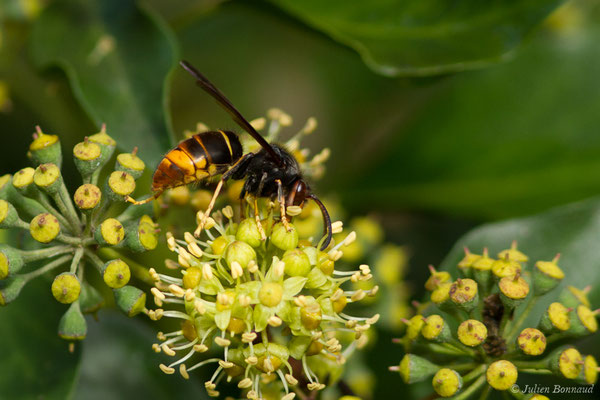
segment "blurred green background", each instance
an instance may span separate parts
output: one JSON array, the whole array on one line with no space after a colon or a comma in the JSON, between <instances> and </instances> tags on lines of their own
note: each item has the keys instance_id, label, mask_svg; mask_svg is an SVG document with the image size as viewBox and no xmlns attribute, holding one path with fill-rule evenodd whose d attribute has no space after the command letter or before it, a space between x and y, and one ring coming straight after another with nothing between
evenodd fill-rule
<instances>
[{"instance_id":1,"label":"blurred green background","mask_svg":"<svg viewBox=\"0 0 600 400\"><path fill-rule=\"evenodd\" d=\"M211 79L250 120L263 115L269 107L279 107L292 115L298 129L310 115L319 119L319 129L305 144L314 151L329 146L332 152L324 179L315 183L318 193L336 198L351 215L372 215L382 223L388 240L406 246L411 256L408 276L415 298L421 298L428 264L440 265L460 237L475 226L487 223L485 240L475 239L476 246L506 247L513 238L520 239L535 256L549 258L557 252L579 254L563 267L574 276L571 283L600 283L600 251L596 251L600 221L598 200L575 203L598 194L600 171L600 2L594 0L560 1L529 0L513 1L384 0L366 1L274 0L270 1L166 0L133 1L125 0L1 0L0 15L0 176L27 166L25 155L35 124L48 133L59 134L65 151L105 123L124 151L139 145L141 158L152 168L166 151L200 120L212 127L239 130L223 111L175 64L185 58ZM53 323L41 324L38 315L56 322L62 310L49 299L41 301L32 287L18 303L0 311L0 352L10 354L0 362L0 386L18 398L64 398L69 394L79 398L123 398L145 387L145 398L205 396L200 380L188 382L156 373L157 356L148 351L152 333L143 322L105 315L93 330L80 354L65 356L65 345L55 338ZM392 386L400 388L399 378L383 371L399 361L402 352L389 344L397 332L380 331L377 346L366 356L369 367L379 375L372 398L383 398ZM45 368L53 371L55 378L39 382L30 393L13 392L17 380L36 376ZM67 182L74 188L78 184L70 158L66 157ZM448 267L459 258L457 250L474 234L459 242L443 264ZM509 220L543 212L555 206L568 207L535 217L494 224L499 220ZM597 284L590 298L598 304L600 292ZM136 338L137 332L148 340L142 346ZM119 330L126 337L108 341ZM27 357L35 357L39 364L31 366ZM556 223L556 212L567 217ZM40 347L27 347L31 340ZM24 376L17 364L28 370Z\"/></svg>"}]
</instances>

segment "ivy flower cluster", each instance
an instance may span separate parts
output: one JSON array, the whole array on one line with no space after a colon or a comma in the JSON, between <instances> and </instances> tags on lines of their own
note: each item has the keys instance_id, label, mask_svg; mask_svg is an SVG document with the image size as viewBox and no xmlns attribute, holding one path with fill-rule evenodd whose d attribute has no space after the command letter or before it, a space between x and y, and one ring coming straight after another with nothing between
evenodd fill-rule
<instances>
[{"instance_id":1,"label":"ivy flower cluster","mask_svg":"<svg viewBox=\"0 0 600 400\"><path fill-rule=\"evenodd\" d=\"M322 252L315 236L301 236L293 221L303 210L296 206L286 207L287 228L282 221L278 205L267 199L259 199L257 211L253 200L243 201L241 214L236 216L234 209L240 208L240 204L230 204L209 216L205 225L193 233L186 232L179 238L167 233L167 245L176 255L176 260L167 260L166 265L173 273L163 274L149 270L156 283L152 291L157 308L147 313L152 319L173 318L180 321L180 327L172 332L158 334L159 341L152 348L173 358L171 363L159 365L166 375L177 372L187 379L191 371L210 364L214 366L214 374L205 384L209 396L218 397L217 385L223 380L235 381L248 399L261 399L274 390L285 400L293 399L297 392L323 390L331 369L341 368L355 349L364 347L369 339L366 333L380 316L358 317L348 315L346 307L378 293L377 285L368 290L347 288L347 284L372 280L371 268L364 264L352 271L338 271L335 267L346 248L356 240L356 232L350 232ZM269 112L271 119L268 138L272 140L280 126L289 124L287 115L277 110ZM342 235L343 226L339 220L333 224L334 233ZM299 135L313 131L315 122L308 122ZM308 174L321 170L322 156ZM206 218L200 210L195 217L198 225ZM218 352L216 357L204 356L212 350ZM252 123L261 130L261 120Z\"/></svg>"},{"instance_id":2,"label":"ivy flower cluster","mask_svg":"<svg viewBox=\"0 0 600 400\"><path fill-rule=\"evenodd\" d=\"M433 389L439 396L466 399L478 392L482 392L480 398L486 398L491 390L505 391L517 399L548 399L540 394L523 394L515 385L520 374L550 374L582 384L592 385L597 381L598 367L596 359L591 355L581 354L571 343L576 339L596 332L598 327L596 318L600 311L591 309L586 294L590 288L581 290L567 285L534 321L532 311L545 294L556 291L565 274L558 265L559 255L549 261L537 261L528 269L529 258L518 249L516 242L510 248L502 251L493 259L485 248L482 254L474 254L465 248L465 257L457 264L462 278L453 279L450 273L436 270L430 265L431 276L424 285L430 293L431 302L419 306L419 313L405 322L407 326L405 336L397 341L404 345L406 354L398 365L389 369L398 371L405 382L410 383L431 379Z\"/></svg>"},{"instance_id":3,"label":"ivy flower cluster","mask_svg":"<svg viewBox=\"0 0 600 400\"><path fill-rule=\"evenodd\" d=\"M150 216L151 208L128 207L123 198L135 190L135 181L142 173L145 166L134 150L130 153L119 154L104 182L99 183L103 167L109 165L117 144L106 132L105 128L74 146L72 154L77 169L83 181L72 196L68 191L61 172L63 156L58 136L46 134L38 127L27 153L34 166L21 169L14 174L0 177L0 229L21 229L27 232L24 245L19 248L0 243L0 305L7 305L16 299L24 286L33 279L49 272L56 274L51 286L52 295L59 302L70 306L59 323L59 335L66 340L81 340L86 336L87 327L83 313L96 312L103 304L103 295L86 280L86 267L96 269L108 287L114 290L116 304L130 316L145 310L145 293L128 284L133 272L143 276L143 269L122 257L119 251L144 252L155 248L157 244L156 227Z\"/></svg>"}]
</instances>

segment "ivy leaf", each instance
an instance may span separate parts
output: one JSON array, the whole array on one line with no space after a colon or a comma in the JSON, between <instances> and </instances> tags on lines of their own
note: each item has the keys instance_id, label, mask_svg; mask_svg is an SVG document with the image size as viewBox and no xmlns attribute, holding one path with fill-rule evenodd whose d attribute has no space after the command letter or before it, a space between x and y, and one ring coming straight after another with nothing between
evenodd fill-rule
<instances>
[{"instance_id":1,"label":"ivy leaf","mask_svg":"<svg viewBox=\"0 0 600 400\"><path fill-rule=\"evenodd\" d=\"M57 66L64 70L70 82L76 98L98 127L103 123L107 124L108 133L116 139L123 148L129 150L138 145L142 157L151 165L155 165L172 143L173 138L165 122L169 119L164 107L168 90L163 83L175 60L174 42L168 30L149 11L135 7L138 2L113 0L94 2L79 0L68 0L53 3L45 9L33 29L31 43L33 59L39 67Z\"/></svg>"},{"instance_id":2,"label":"ivy leaf","mask_svg":"<svg viewBox=\"0 0 600 400\"><path fill-rule=\"evenodd\" d=\"M534 0L482 2L478 0L469 0L458 3L445 0L373 0L369 1L355 0L271 0L272 2L313 27L326 33L336 40L355 49L372 69L381 74L389 76L416 76L431 75L476 68L505 59L532 29L563 1L559 0Z\"/></svg>"}]
</instances>

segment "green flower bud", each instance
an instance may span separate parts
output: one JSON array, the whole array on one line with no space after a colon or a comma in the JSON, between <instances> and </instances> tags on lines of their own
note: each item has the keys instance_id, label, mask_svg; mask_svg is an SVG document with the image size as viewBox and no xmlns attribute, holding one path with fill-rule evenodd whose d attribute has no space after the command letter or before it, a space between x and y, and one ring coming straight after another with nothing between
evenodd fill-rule
<instances>
[{"instance_id":1,"label":"green flower bud","mask_svg":"<svg viewBox=\"0 0 600 400\"><path fill-rule=\"evenodd\" d=\"M500 291L500 296L503 303L507 308L512 309L519 305L527 296L529 292L529 284L518 274L511 277L503 277L498 284Z\"/></svg>"},{"instance_id":2,"label":"green flower bud","mask_svg":"<svg viewBox=\"0 0 600 400\"><path fill-rule=\"evenodd\" d=\"M513 241L510 249L500 251L497 255L499 259L504 259L508 258L508 260L519 262L526 262L529 260L528 257L517 249L517 242Z\"/></svg>"},{"instance_id":3,"label":"green flower bud","mask_svg":"<svg viewBox=\"0 0 600 400\"><path fill-rule=\"evenodd\" d=\"M518 371L514 364L506 360L499 360L490 364L486 372L487 383L493 388L500 391L509 389L516 383L518 376Z\"/></svg>"},{"instance_id":4,"label":"green flower bud","mask_svg":"<svg viewBox=\"0 0 600 400\"><path fill-rule=\"evenodd\" d=\"M101 156L100 167L106 164L111 157L116 147L116 141L109 136L106 131L104 124L100 132L90 136L88 138L90 142L95 143L99 145L101 149Z\"/></svg>"},{"instance_id":5,"label":"green flower bud","mask_svg":"<svg viewBox=\"0 0 600 400\"><path fill-rule=\"evenodd\" d=\"M200 283L202 279L202 272L200 268L196 267L190 267L183 271L184 275L183 276L183 287L186 289L195 289Z\"/></svg>"},{"instance_id":6,"label":"green flower bud","mask_svg":"<svg viewBox=\"0 0 600 400\"><path fill-rule=\"evenodd\" d=\"M122 171L113 171L107 181L107 188L106 192L109 198L113 201L124 201L125 196L129 196L135 189L136 185L133 176L126 172Z\"/></svg>"},{"instance_id":7,"label":"green flower bud","mask_svg":"<svg viewBox=\"0 0 600 400\"><path fill-rule=\"evenodd\" d=\"M224 253L224 257L228 265L231 266L233 262L238 262L242 268L246 269L250 261L256 260L256 254L253 248L248 244L244 242L240 241L233 241L227 248Z\"/></svg>"},{"instance_id":8,"label":"green flower bud","mask_svg":"<svg viewBox=\"0 0 600 400\"><path fill-rule=\"evenodd\" d=\"M477 254L471 253L468 248L464 248L465 255L463 259L458 263L458 267L465 277L470 278L472 277L473 270L472 269L474 262L478 261L482 256Z\"/></svg>"},{"instance_id":9,"label":"green flower bud","mask_svg":"<svg viewBox=\"0 0 600 400\"><path fill-rule=\"evenodd\" d=\"M481 322L473 319L469 319L461 323L458 328L457 335L460 342L467 346L473 347L482 344L487 338L488 331L486 326Z\"/></svg>"},{"instance_id":10,"label":"green flower bud","mask_svg":"<svg viewBox=\"0 0 600 400\"><path fill-rule=\"evenodd\" d=\"M264 282L261 287L259 291L258 296L260 303L267 307L273 307L277 306L281 302L283 295L283 288L281 284L274 282Z\"/></svg>"},{"instance_id":11,"label":"green flower bud","mask_svg":"<svg viewBox=\"0 0 600 400\"><path fill-rule=\"evenodd\" d=\"M402 359L398 367L390 367L390 370L394 371L398 371L403 381L408 384L422 381L435 374L440 368L426 359L413 354L406 354Z\"/></svg>"},{"instance_id":12,"label":"green flower bud","mask_svg":"<svg viewBox=\"0 0 600 400\"><path fill-rule=\"evenodd\" d=\"M307 276L311 270L311 267L309 259L305 252L299 249L293 249L291 250L287 250L284 254L282 260L285 264L285 273L290 276Z\"/></svg>"},{"instance_id":13,"label":"green flower bud","mask_svg":"<svg viewBox=\"0 0 600 400\"><path fill-rule=\"evenodd\" d=\"M51 289L54 298L61 303L68 304L75 302L79 297L81 289L81 284L76 275L69 272L65 272L56 276L52 284Z\"/></svg>"},{"instance_id":14,"label":"green flower bud","mask_svg":"<svg viewBox=\"0 0 600 400\"><path fill-rule=\"evenodd\" d=\"M9 246L4 244L0 244L0 280L7 278L7 277L16 273L21 269L24 264L24 261L19 251Z\"/></svg>"},{"instance_id":15,"label":"green flower bud","mask_svg":"<svg viewBox=\"0 0 600 400\"><path fill-rule=\"evenodd\" d=\"M344 309L346 306L348 302L347 297L342 295L332 301L332 307L335 313L341 313Z\"/></svg>"},{"instance_id":16,"label":"green flower bud","mask_svg":"<svg viewBox=\"0 0 600 400\"><path fill-rule=\"evenodd\" d=\"M308 330L313 330L317 329L320 325L322 318L322 313L321 308L317 302L312 302L301 308L300 311L301 322L304 327Z\"/></svg>"},{"instance_id":17,"label":"green flower bud","mask_svg":"<svg viewBox=\"0 0 600 400\"><path fill-rule=\"evenodd\" d=\"M566 307L570 307L575 308L577 305L582 304L588 307L591 307L591 304L588 299L587 295L591 289L591 286L588 286L583 289L579 289L572 286L566 286L559 295L559 301Z\"/></svg>"},{"instance_id":18,"label":"green flower bud","mask_svg":"<svg viewBox=\"0 0 600 400\"><path fill-rule=\"evenodd\" d=\"M539 323L540 330L548 334L548 333L565 331L569 329L571 325L569 314L570 310L562 304L558 302L553 302L543 314Z\"/></svg>"},{"instance_id":19,"label":"green flower bud","mask_svg":"<svg viewBox=\"0 0 600 400\"><path fill-rule=\"evenodd\" d=\"M495 278L500 279L506 277L513 277L518 273L520 274L522 269L521 265L517 262L513 260L506 258L503 259L499 259L495 261L492 265L492 272Z\"/></svg>"},{"instance_id":20,"label":"green flower bud","mask_svg":"<svg viewBox=\"0 0 600 400\"><path fill-rule=\"evenodd\" d=\"M46 211L44 207L36 201L30 198L25 197L20 194L11 183L12 181L12 177L9 173L0 177L0 198L16 205L19 209L21 211L30 216L34 216Z\"/></svg>"},{"instance_id":21,"label":"green flower bud","mask_svg":"<svg viewBox=\"0 0 600 400\"><path fill-rule=\"evenodd\" d=\"M85 138L84 142L80 142L74 146L73 151L74 162L79 172L84 180L85 181L99 168L102 161L101 146L89 140L89 138Z\"/></svg>"},{"instance_id":22,"label":"green flower bud","mask_svg":"<svg viewBox=\"0 0 600 400\"><path fill-rule=\"evenodd\" d=\"M578 305L571 313L571 326L569 332L575 335L580 336L587 335L595 332L598 330L598 326L596 318L597 311L593 311L589 308L583 305Z\"/></svg>"},{"instance_id":23,"label":"green flower bud","mask_svg":"<svg viewBox=\"0 0 600 400\"><path fill-rule=\"evenodd\" d=\"M421 330L421 334L425 339L437 342L444 342L448 341L451 337L450 329L447 324L441 316L433 314L424 319L424 324Z\"/></svg>"},{"instance_id":24,"label":"green flower bud","mask_svg":"<svg viewBox=\"0 0 600 400\"><path fill-rule=\"evenodd\" d=\"M115 168L116 171L124 171L130 174L134 179L138 179L143 173L145 166L144 162L137 156L137 147L133 149L132 153L123 153L118 155L117 158Z\"/></svg>"},{"instance_id":25,"label":"green flower bud","mask_svg":"<svg viewBox=\"0 0 600 400\"><path fill-rule=\"evenodd\" d=\"M406 333L406 337L410 340L416 339L419 335L424 324L424 317L421 315L415 315L409 320L403 320L407 325Z\"/></svg>"},{"instance_id":26,"label":"green flower bud","mask_svg":"<svg viewBox=\"0 0 600 400\"><path fill-rule=\"evenodd\" d=\"M123 261L119 259L115 259L107 262L104 266L103 271L103 279L106 284L110 287L114 289L120 288L124 286L128 283L131 276L129 266Z\"/></svg>"},{"instance_id":27,"label":"green flower bud","mask_svg":"<svg viewBox=\"0 0 600 400\"><path fill-rule=\"evenodd\" d=\"M434 267L431 264L429 267L431 274L427 281L425 283L425 289L429 291L433 291L441 285L447 282L451 281L451 274L446 271L436 271Z\"/></svg>"},{"instance_id":28,"label":"green flower bud","mask_svg":"<svg viewBox=\"0 0 600 400\"><path fill-rule=\"evenodd\" d=\"M236 240L245 242L254 248L258 247L262 242L260 233L255 219L251 218L247 218L242 220L239 224L238 229L236 233Z\"/></svg>"},{"instance_id":29,"label":"green flower bud","mask_svg":"<svg viewBox=\"0 0 600 400\"><path fill-rule=\"evenodd\" d=\"M211 246L212 251L214 255L219 255L223 254L226 249L231 241L231 239L225 236L219 236L214 240L212 241Z\"/></svg>"},{"instance_id":30,"label":"green flower bud","mask_svg":"<svg viewBox=\"0 0 600 400\"><path fill-rule=\"evenodd\" d=\"M37 131L34 135L34 139L29 148L28 156L37 164L52 163L60 166L62 163L62 153L58 136L44 134L41 130L39 126L35 126Z\"/></svg>"},{"instance_id":31,"label":"green flower bud","mask_svg":"<svg viewBox=\"0 0 600 400\"><path fill-rule=\"evenodd\" d=\"M102 222L95 232L95 238L100 244L115 245L119 244L125 237L125 230L122 224L117 219L113 218L108 218Z\"/></svg>"},{"instance_id":32,"label":"green flower bud","mask_svg":"<svg viewBox=\"0 0 600 400\"><path fill-rule=\"evenodd\" d=\"M16 299L27 281L23 277L18 275L14 275L0 281L0 306L4 306L10 303Z\"/></svg>"},{"instance_id":33,"label":"green flower bud","mask_svg":"<svg viewBox=\"0 0 600 400\"><path fill-rule=\"evenodd\" d=\"M37 190L36 186L34 184L34 179L35 169L28 167L20 170L14 174L12 181L13 186L17 191L23 195L28 196L33 196Z\"/></svg>"},{"instance_id":34,"label":"green flower bud","mask_svg":"<svg viewBox=\"0 0 600 400\"><path fill-rule=\"evenodd\" d=\"M536 296L540 296L555 288L565 276L563 271L558 267L557 263L559 256L558 254L553 261L537 261L533 270L533 281L534 293Z\"/></svg>"},{"instance_id":35,"label":"green flower bud","mask_svg":"<svg viewBox=\"0 0 600 400\"><path fill-rule=\"evenodd\" d=\"M104 303L104 299L98 290L85 281L83 281L79 298L79 302L80 308L83 313L95 313L102 307Z\"/></svg>"},{"instance_id":36,"label":"green flower bud","mask_svg":"<svg viewBox=\"0 0 600 400\"><path fill-rule=\"evenodd\" d=\"M130 317L132 317L145 310L146 294L136 287L126 285L126 286L114 290L115 302L119 308L121 310Z\"/></svg>"},{"instance_id":37,"label":"green flower bud","mask_svg":"<svg viewBox=\"0 0 600 400\"><path fill-rule=\"evenodd\" d=\"M274 225L271 235L271 242L278 248L282 250L290 250L296 248L298 244L299 239L298 234L294 226L290 224L291 229L289 233L281 222Z\"/></svg>"},{"instance_id":38,"label":"green flower bud","mask_svg":"<svg viewBox=\"0 0 600 400\"><path fill-rule=\"evenodd\" d=\"M595 358L591 355L584 356L584 361L582 371L578 379L581 383L589 385L594 385L597 381L599 369L598 364Z\"/></svg>"},{"instance_id":39,"label":"green flower bud","mask_svg":"<svg viewBox=\"0 0 600 400\"><path fill-rule=\"evenodd\" d=\"M316 250L318 251L317 255L317 259L316 266L326 275L330 277L333 273L335 265L334 261L330 259L328 254L324 252ZM310 247L302 250L306 253L308 249L315 249L314 247Z\"/></svg>"},{"instance_id":40,"label":"green flower bud","mask_svg":"<svg viewBox=\"0 0 600 400\"><path fill-rule=\"evenodd\" d=\"M458 392L462 388L463 382L462 377L456 371L446 368L441 368L434 376L432 382L433 387L436 392L442 397L448 397L452 396Z\"/></svg>"},{"instance_id":41,"label":"green flower bud","mask_svg":"<svg viewBox=\"0 0 600 400\"><path fill-rule=\"evenodd\" d=\"M18 222L20 221L19 217L16 210L11 203L4 200L0 199L0 229L5 229L19 226Z\"/></svg>"},{"instance_id":42,"label":"green flower bud","mask_svg":"<svg viewBox=\"0 0 600 400\"><path fill-rule=\"evenodd\" d=\"M126 245L132 250L136 252L143 252L155 249L157 247L158 241L154 224L149 222L151 218L147 216L142 216L139 221L137 221L133 224L128 224L126 231Z\"/></svg>"},{"instance_id":43,"label":"green flower bud","mask_svg":"<svg viewBox=\"0 0 600 400\"><path fill-rule=\"evenodd\" d=\"M553 371L557 375L569 379L577 379L583 368L583 360L579 351L571 346L567 348L561 348L556 350L549 358L549 369Z\"/></svg>"},{"instance_id":44,"label":"green flower bud","mask_svg":"<svg viewBox=\"0 0 600 400\"><path fill-rule=\"evenodd\" d=\"M43 190L47 193L51 195L57 194L63 182L61 174L59 167L55 164L51 163L47 163L45 164L40 164L36 169L34 175L34 182L39 188Z\"/></svg>"},{"instance_id":45,"label":"green flower bud","mask_svg":"<svg viewBox=\"0 0 600 400\"><path fill-rule=\"evenodd\" d=\"M473 262L472 267L473 274L473 278L478 284L482 286L485 293L492 283L491 279L492 275L492 267L494 260L488 256L488 252L487 248L485 248L482 257Z\"/></svg>"},{"instance_id":46,"label":"green flower bud","mask_svg":"<svg viewBox=\"0 0 600 400\"><path fill-rule=\"evenodd\" d=\"M434 290L431 293L430 297L432 302L436 304L439 307L444 310L448 310L455 305L450 300L450 290L452 286L453 282L447 282L440 285Z\"/></svg>"},{"instance_id":47,"label":"green flower bud","mask_svg":"<svg viewBox=\"0 0 600 400\"><path fill-rule=\"evenodd\" d=\"M96 185L90 184L84 184L77 189L74 195L74 202L77 207L81 210L86 211L91 210L98 206L100 202L102 194L100 189Z\"/></svg>"},{"instance_id":48,"label":"green flower bud","mask_svg":"<svg viewBox=\"0 0 600 400\"><path fill-rule=\"evenodd\" d=\"M523 329L517 339L517 344L523 353L533 356L541 355L545 350L547 341L545 335L540 331L536 329L532 328Z\"/></svg>"},{"instance_id":49,"label":"green flower bud","mask_svg":"<svg viewBox=\"0 0 600 400\"><path fill-rule=\"evenodd\" d=\"M54 215L48 213L44 213L38 215L31 220L30 225L30 233L33 238L37 241L43 243L48 243L55 239L60 232L60 225L57 219Z\"/></svg>"},{"instance_id":50,"label":"green flower bud","mask_svg":"<svg viewBox=\"0 0 600 400\"><path fill-rule=\"evenodd\" d=\"M82 340L86 337L87 331L87 325L78 303L73 303L62 317L59 323L58 333L61 338L68 340Z\"/></svg>"},{"instance_id":51,"label":"green flower bud","mask_svg":"<svg viewBox=\"0 0 600 400\"><path fill-rule=\"evenodd\" d=\"M307 276L307 281L305 287L309 289L313 289L320 288L327 284L327 277L320 269L315 267L311 270Z\"/></svg>"},{"instance_id":52,"label":"green flower bud","mask_svg":"<svg viewBox=\"0 0 600 400\"><path fill-rule=\"evenodd\" d=\"M449 295L452 302L464 310L469 312L477 306L478 300L478 286L476 281L466 278L468 279L457 279L457 281L452 284L449 291Z\"/></svg>"}]
</instances>

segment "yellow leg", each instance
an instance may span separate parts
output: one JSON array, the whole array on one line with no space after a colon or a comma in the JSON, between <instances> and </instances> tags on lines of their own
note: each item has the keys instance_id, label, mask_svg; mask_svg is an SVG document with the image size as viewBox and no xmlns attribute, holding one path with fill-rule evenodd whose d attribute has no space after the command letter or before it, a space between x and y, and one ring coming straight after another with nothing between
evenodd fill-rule
<instances>
[{"instance_id":1,"label":"yellow leg","mask_svg":"<svg viewBox=\"0 0 600 400\"><path fill-rule=\"evenodd\" d=\"M281 219L283 224L286 229L287 232L290 232L292 229L288 222L286 215L285 200L283 194L282 184L280 180L276 180L276 181L278 185L278 202L279 200Z\"/></svg>"},{"instance_id":2,"label":"yellow leg","mask_svg":"<svg viewBox=\"0 0 600 400\"><path fill-rule=\"evenodd\" d=\"M210 202L197 228L194 233L195 237L199 237L201 232L206 224L207 221L211 213L220 192L222 188L224 183L224 179L221 179L218 184L214 192Z\"/></svg>"},{"instance_id":3,"label":"yellow leg","mask_svg":"<svg viewBox=\"0 0 600 400\"><path fill-rule=\"evenodd\" d=\"M136 201L136 200L129 196L125 196L125 201L129 202L135 205L140 205L145 204L159 197L162 192L157 192L152 196L146 199L140 201Z\"/></svg>"},{"instance_id":4,"label":"yellow leg","mask_svg":"<svg viewBox=\"0 0 600 400\"><path fill-rule=\"evenodd\" d=\"M266 240L266 235L263 228L260 217L259 213L257 200L255 196L253 199L254 207L254 212L255 220L257 224L257 227L261 236L262 241Z\"/></svg>"}]
</instances>

